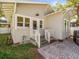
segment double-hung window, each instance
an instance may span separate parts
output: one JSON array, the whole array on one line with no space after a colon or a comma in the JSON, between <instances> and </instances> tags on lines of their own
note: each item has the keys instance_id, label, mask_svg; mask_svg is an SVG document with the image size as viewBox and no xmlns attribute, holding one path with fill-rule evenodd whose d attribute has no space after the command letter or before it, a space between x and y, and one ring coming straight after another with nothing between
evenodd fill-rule
<instances>
[{"instance_id":1,"label":"double-hung window","mask_svg":"<svg viewBox=\"0 0 79 59\"><path fill-rule=\"evenodd\" d=\"M25 27L29 27L30 23L30 19L29 18L25 18Z\"/></svg>"},{"instance_id":2,"label":"double-hung window","mask_svg":"<svg viewBox=\"0 0 79 59\"><path fill-rule=\"evenodd\" d=\"M19 16L17 16L17 26L20 27L29 27L30 23L30 18L23 17Z\"/></svg>"},{"instance_id":3,"label":"double-hung window","mask_svg":"<svg viewBox=\"0 0 79 59\"><path fill-rule=\"evenodd\" d=\"M41 19L40 24L40 28L42 28L43 24Z\"/></svg>"},{"instance_id":4,"label":"double-hung window","mask_svg":"<svg viewBox=\"0 0 79 59\"><path fill-rule=\"evenodd\" d=\"M17 16L17 26L22 27L23 25L23 17Z\"/></svg>"}]
</instances>

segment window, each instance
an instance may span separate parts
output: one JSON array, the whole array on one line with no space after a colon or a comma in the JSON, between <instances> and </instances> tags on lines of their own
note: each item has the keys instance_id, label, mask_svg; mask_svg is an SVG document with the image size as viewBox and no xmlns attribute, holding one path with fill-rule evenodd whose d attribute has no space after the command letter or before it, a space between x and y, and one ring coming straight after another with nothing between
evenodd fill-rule
<instances>
[{"instance_id":1,"label":"window","mask_svg":"<svg viewBox=\"0 0 79 59\"><path fill-rule=\"evenodd\" d=\"M0 28L7 28L9 26L6 24L0 24Z\"/></svg>"},{"instance_id":2,"label":"window","mask_svg":"<svg viewBox=\"0 0 79 59\"><path fill-rule=\"evenodd\" d=\"M23 17L18 16L17 19L17 26L23 26Z\"/></svg>"},{"instance_id":3,"label":"window","mask_svg":"<svg viewBox=\"0 0 79 59\"><path fill-rule=\"evenodd\" d=\"M42 28L42 21L40 21L40 28Z\"/></svg>"},{"instance_id":4,"label":"window","mask_svg":"<svg viewBox=\"0 0 79 59\"><path fill-rule=\"evenodd\" d=\"M35 29L36 31L37 27L37 21L33 21L33 29Z\"/></svg>"},{"instance_id":5,"label":"window","mask_svg":"<svg viewBox=\"0 0 79 59\"><path fill-rule=\"evenodd\" d=\"M30 23L30 19L29 18L25 18L25 27L29 27Z\"/></svg>"}]
</instances>

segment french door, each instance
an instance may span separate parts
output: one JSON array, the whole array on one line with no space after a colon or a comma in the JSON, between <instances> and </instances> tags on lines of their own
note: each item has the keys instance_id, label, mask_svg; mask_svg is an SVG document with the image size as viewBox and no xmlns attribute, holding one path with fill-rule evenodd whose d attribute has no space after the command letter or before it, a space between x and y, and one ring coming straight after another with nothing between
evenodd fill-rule
<instances>
[{"instance_id":1,"label":"french door","mask_svg":"<svg viewBox=\"0 0 79 59\"><path fill-rule=\"evenodd\" d=\"M35 34L36 31L40 31L39 30L44 28L44 21L41 19L32 19L30 25L31 23L30 28L31 26L30 30L30 34L33 34L31 35Z\"/></svg>"}]
</instances>

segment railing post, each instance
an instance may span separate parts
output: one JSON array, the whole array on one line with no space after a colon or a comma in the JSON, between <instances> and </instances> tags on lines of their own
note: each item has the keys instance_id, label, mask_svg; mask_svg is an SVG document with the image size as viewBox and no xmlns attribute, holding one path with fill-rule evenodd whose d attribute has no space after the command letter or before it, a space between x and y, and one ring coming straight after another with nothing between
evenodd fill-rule
<instances>
[{"instance_id":1,"label":"railing post","mask_svg":"<svg viewBox=\"0 0 79 59\"><path fill-rule=\"evenodd\" d=\"M48 40L47 34L47 30L45 30L45 39Z\"/></svg>"},{"instance_id":2,"label":"railing post","mask_svg":"<svg viewBox=\"0 0 79 59\"><path fill-rule=\"evenodd\" d=\"M47 39L46 36L47 34L45 29L45 39Z\"/></svg>"},{"instance_id":3,"label":"railing post","mask_svg":"<svg viewBox=\"0 0 79 59\"><path fill-rule=\"evenodd\" d=\"M50 43L50 33L48 31L48 43Z\"/></svg>"},{"instance_id":4,"label":"railing post","mask_svg":"<svg viewBox=\"0 0 79 59\"><path fill-rule=\"evenodd\" d=\"M38 48L40 48L40 33L38 33Z\"/></svg>"},{"instance_id":5,"label":"railing post","mask_svg":"<svg viewBox=\"0 0 79 59\"><path fill-rule=\"evenodd\" d=\"M37 32L35 32L35 40L37 44Z\"/></svg>"},{"instance_id":6,"label":"railing post","mask_svg":"<svg viewBox=\"0 0 79 59\"><path fill-rule=\"evenodd\" d=\"M40 47L40 34L37 30L35 33L35 40L38 46L39 49Z\"/></svg>"},{"instance_id":7,"label":"railing post","mask_svg":"<svg viewBox=\"0 0 79 59\"><path fill-rule=\"evenodd\" d=\"M45 30L45 38L48 42L49 44L50 42L50 32L47 30Z\"/></svg>"}]
</instances>

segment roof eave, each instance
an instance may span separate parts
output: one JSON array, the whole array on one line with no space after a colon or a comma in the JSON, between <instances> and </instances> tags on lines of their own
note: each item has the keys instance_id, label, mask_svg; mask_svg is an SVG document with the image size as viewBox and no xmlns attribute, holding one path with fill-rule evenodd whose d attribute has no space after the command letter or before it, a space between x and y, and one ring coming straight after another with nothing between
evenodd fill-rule
<instances>
[{"instance_id":1,"label":"roof eave","mask_svg":"<svg viewBox=\"0 0 79 59\"><path fill-rule=\"evenodd\" d=\"M64 11L57 11L52 13L51 13L44 16L44 18L49 16L59 13Z\"/></svg>"},{"instance_id":2,"label":"roof eave","mask_svg":"<svg viewBox=\"0 0 79 59\"><path fill-rule=\"evenodd\" d=\"M5 1L1 0L0 2L3 3L23 3L34 4L45 4L49 5L49 3L43 2L38 2L26 1L9 1L3 0Z\"/></svg>"}]
</instances>

